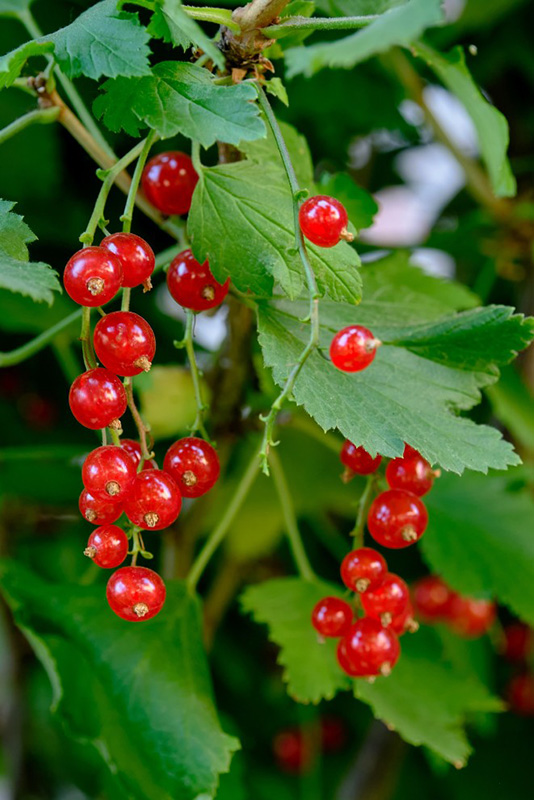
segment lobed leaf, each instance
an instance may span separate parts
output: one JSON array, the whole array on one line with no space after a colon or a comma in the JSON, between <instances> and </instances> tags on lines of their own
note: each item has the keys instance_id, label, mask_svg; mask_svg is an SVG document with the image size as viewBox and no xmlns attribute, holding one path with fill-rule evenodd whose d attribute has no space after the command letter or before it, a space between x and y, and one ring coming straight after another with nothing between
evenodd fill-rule
<instances>
[{"instance_id":1,"label":"lobed leaf","mask_svg":"<svg viewBox=\"0 0 534 800\"><path fill-rule=\"evenodd\" d=\"M222 52L206 34L193 18L186 13L180 0L156 0L155 7L148 30L151 35L186 50L193 45L204 51L219 68L223 69L225 61ZM214 9L214 20L219 24L226 24L227 19L231 26L231 11L224 9Z\"/></svg>"},{"instance_id":2,"label":"lobed leaf","mask_svg":"<svg viewBox=\"0 0 534 800\"><path fill-rule=\"evenodd\" d=\"M43 56L54 51L54 46L52 42L46 41L33 40L23 44L14 50L6 54L0 58L0 89L6 88L12 85L15 80L19 77L28 59L35 56Z\"/></svg>"}]
</instances>

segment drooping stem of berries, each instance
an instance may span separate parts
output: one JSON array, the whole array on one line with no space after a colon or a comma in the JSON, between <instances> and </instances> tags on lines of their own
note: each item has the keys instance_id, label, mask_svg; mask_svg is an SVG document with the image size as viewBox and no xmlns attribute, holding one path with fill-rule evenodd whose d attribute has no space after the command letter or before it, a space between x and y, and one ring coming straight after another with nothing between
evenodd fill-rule
<instances>
[{"instance_id":1,"label":"drooping stem of berries","mask_svg":"<svg viewBox=\"0 0 534 800\"><path fill-rule=\"evenodd\" d=\"M357 513L354 527L350 533L354 540L354 547L361 547L363 544L366 518L372 501L376 491L377 475L374 473L368 476L366 483L359 500Z\"/></svg>"},{"instance_id":2,"label":"drooping stem of berries","mask_svg":"<svg viewBox=\"0 0 534 800\"><path fill-rule=\"evenodd\" d=\"M186 327L183 340L174 342L174 346L179 349L185 348L187 355L194 389L196 405L196 416L194 421L190 428L191 436L198 432L206 441L210 442L204 423L205 414L209 410L209 406L205 403L202 393L201 379L202 375L197 363L194 347L194 327L195 313L189 309L186 309Z\"/></svg>"},{"instance_id":3,"label":"drooping stem of berries","mask_svg":"<svg viewBox=\"0 0 534 800\"><path fill-rule=\"evenodd\" d=\"M148 429L143 420L136 406L133 392L132 377L126 377L123 382L125 389L129 408L138 431L140 445L141 447L141 462L140 466L141 470L145 461L153 459L154 453L148 448L147 437Z\"/></svg>"}]
</instances>

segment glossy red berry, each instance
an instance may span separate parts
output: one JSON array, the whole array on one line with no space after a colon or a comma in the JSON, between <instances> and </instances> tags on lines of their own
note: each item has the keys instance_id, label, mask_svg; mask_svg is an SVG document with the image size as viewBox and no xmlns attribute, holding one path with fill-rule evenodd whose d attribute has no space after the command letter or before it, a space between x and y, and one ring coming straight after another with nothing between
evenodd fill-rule
<instances>
[{"instance_id":1,"label":"glossy red berry","mask_svg":"<svg viewBox=\"0 0 534 800\"><path fill-rule=\"evenodd\" d=\"M341 641L338 647L338 660L341 667L351 675L357 677L370 677L380 675L389 675L400 655L400 647L397 636L391 631L385 628L375 619L367 617L358 620L352 625L349 631Z\"/></svg>"},{"instance_id":2,"label":"glossy red berry","mask_svg":"<svg viewBox=\"0 0 534 800\"><path fill-rule=\"evenodd\" d=\"M504 629L503 634L502 655L508 661L514 663L520 663L528 661L534 652L534 631L528 626L520 622L516 622L507 625Z\"/></svg>"},{"instance_id":3,"label":"glossy red berry","mask_svg":"<svg viewBox=\"0 0 534 800\"><path fill-rule=\"evenodd\" d=\"M340 453L340 458L342 463L351 473L355 473L361 475L369 475L377 470L380 464L382 459L381 455L371 456L363 447L354 445L347 439L344 443Z\"/></svg>"},{"instance_id":4,"label":"glossy red berry","mask_svg":"<svg viewBox=\"0 0 534 800\"><path fill-rule=\"evenodd\" d=\"M147 242L136 234L128 233L116 233L105 237L102 241L100 246L110 252L120 261L123 272L122 286L133 288L145 283L147 289L151 287L150 279L155 266L155 256L153 250Z\"/></svg>"},{"instance_id":5,"label":"glossy red berry","mask_svg":"<svg viewBox=\"0 0 534 800\"><path fill-rule=\"evenodd\" d=\"M121 618L130 621L137 621L150 619L159 613L165 601L166 591L164 582L158 574L147 568L139 566L122 567L110 576L107 586L106 594L111 609Z\"/></svg>"},{"instance_id":6,"label":"glossy red berry","mask_svg":"<svg viewBox=\"0 0 534 800\"><path fill-rule=\"evenodd\" d=\"M91 247L84 248L73 255L68 262L64 271L63 279L66 292L75 302L83 306L94 307L100 306L111 300L121 287L123 275L121 263L114 255L101 247Z\"/></svg>"},{"instance_id":7,"label":"glossy red berry","mask_svg":"<svg viewBox=\"0 0 534 800\"><path fill-rule=\"evenodd\" d=\"M122 447L107 445L95 449L85 459L82 469L82 480L86 489L94 496L98 496L106 498L114 498L123 502L137 474L135 462Z\"/></svg>"},{"instance_id":8,"label":"glossy red berry","mask_svg":"<svg viewBox=\"0 0 534 800\"><path fill-rule=\"evenodd\" d=\"M401 614L394 616L388 627L388 629L394 632L397 636L401 636L407 632L417 632L419 625L415 618L415 613L410 598L406 607Z\"/></svg>"},{"instance_id":9,"label":"glossy red berry","mask_svg":"<svg viewBox=\"0 0 534 800\"><path fill-rule=\"evenodd\" d=\"M312 613L312 625L321 636L326 637L337 637L342 636L347 632L351 625L353 617L353 611L347 602L337 597L325 597L316 604Z\"/></svg>"},{"instance_id":10,"label":"glossy red berry","mask_svg":"<svg viewBox=\"0 0 534 800\"><path fill-rule=\"evenodd\" d=\"M433 470L430 464L420 455L407 457L392 459L387 466L386 471L386 479L389 485L393 489L399 489L411 492L420 497L428 493L432 487L435 479L440 474L439 470Z\"/></svg>"},{"instance_id":11,"label":"glossy red berry","mask_svg":"<svg viewBox=\"0 0 534 800\"><path fill-rule=\"evenodd\" d=\"M439 576L430 575L424 577L416 582L413 587L413 591L414 607L418 617L425 621L431 622L444 619L448 616L453 595L450 589Z\"/></svg>"},{"instance_id":12,"label":"glossy red berry","mask_svg":"<svg viewBox=\"0 0 534 800\"><path fill-rule=\"evenodd\" d=\"M453 594L451 600L447 617L447 621L453 630L461 636L465 638L478 638L487 632L494 622L496 615L496 607L494 602L489 600L461 596L457 594Z\"/></svg>"},{"instance_id":13,"label":"glossy red berry","mask_svg":"<svg viewBox=\"0 0 534 800\"><path fill-rule=\"evenodd\" d=\"M512 678L505 692L505 697L512 711L521 716L525 716L529 717L534 716L534 676L531 674L521 674Z\"/></svg>"},{"instance_id":14,"label":"glossy red berry","mask_svg":"<svg viewBox=\"0 0 534 800\"><path fill-rule=\"evenodd\" d=\"M387 563L383 556L374 549L365 547L361 547L348 553L345 557L342 562L340 571L342 580L347 587L353 591L361 593L377 588L383 581L387 573Z\"/></svg>"},{"instance_id":15,"label":"glossy red berry","mask_svg":"<svg viewBox=\"0 0 534 800\"><path fill-rule=\"evenodd\" d=\"M335 246L342 238L350 242L354 237L347 231L348 219L347 212L343 205L336 199L328 196L320 195L307 199L299 208L299 221L302 232L306 238L314 244L326 248Z\"/></svg>"},{"instance_id":16,"label":"glossy red berry","mask_svg":"<svg viewBox=\"0 0 534 800\"><path fill-rule=\"evenodd\" d=\"M87 521L95 525L103 525L110 524L116 521L122 513L122 503L111 497L104 498L100 496L94 496L85 489L80 493L79 504L79 508L82 515Z\"/></svg>"},{"instance_id":17,"label":"glossy red berry","mask_svg":"<svg viewBox=\"0 0 534 800\"><path fill-rule=\"evenodd\" d=\"M168 215L182 215L188 213L191 206L192 196L198 180L198 176L188 155L178 151L172 151L158 154L149 160L143 172L142 179L142 189L149 202L163 214Z\"/></svg>"},{"instance_id":18,"label":"glossy red berry","mask_svg":"<svg viewBox=\"0 0 534 800\"><path fill-rule=\"evenodd\" d=\"M305 772L310 768L312 761L312 751L306 739L299 728L288 728L277 733L273 741L273 754L278 767L283 771L288 773L297 775Z\"/></svg>"},{"instance_id":19,"label":"glossy red berry","mask_svg":"<svg viewBox=\"0 0 534 800\"><path fill-rule=\"evenodd\" d=\"M182 306L195 311L202 311L212 309L218 306L222 303L228 292L230 280L229 279L222 285L216 281L206 260L202 265L193 257L192 251L188 249L178 254L172 262L167 273L167 283L169 291L174 300Z\"/></svg>"},{"instance_id":20,"label":"glossy red berry","mask_svg":"<svg viewBox=\"0 0 534 800\"><path fill-rule=\"evenodd\" d=\"M142 317L135 313L127 311L117 311L105 315L96 324L94 332L94 344L96 355L105 367L116 374L122 376L134 376L150 369L155 354L156 344L155 337L151 327Z\"/></svg>"},{"instance_id":21,"label":"glossy red berry","mask_svg":"<svg viewBox=\"0 0 534 800\"><path fill-rule=\"evenodd\" d=\"M84 554L93 560L95 564L103 568L114 568L119 566L124 560L128 553L128 540L126 535L122 529L115 525L108 524L100 527L93 531L90 536Z\"/></svg>"},{"instance_id":22,"label":"glossy red berry","mask_svg":"<svg viewBox=\"0 0 534 800\"><path fill-rule=\"evenodd\" d=\"M121 439L120 445L128 454L134 462L137 470L139 467L141 461L142 455L141 447L139 443L133 440L127 439ZM151 460L145 460L142 470L156 469L155 463Z\"/></svg>"},{"instance_id":23,"label":"glossy red berry","mask_svg":"<svg viewBox=\"0 0 534 800\"><path fill-rule=\"evenodd\" d=\"M168 450L164 460L163 469L173 477L183 497L197 498L210 490L219 478L220 470L219 458L216 451L208 442L196 437L186 437L175 442Z\"/></svg>"},{"instance_id":24,"label":"glossy red berry","mask_svg":"<svg viewBox=\"0 0 534 800\"><path fill-rule=\"evenodd\" d=\"M123 384L117 376L105 368L96 368L87 371L76 378L71 387L69 395L69 403L72 413L79 423L86 427L94 430L104 428L108 426L120 427L118 421L127 408L127 398Z\"/></svg>"},{"instance_id":25,"label":"glossy red berry","mask_svg":"<svg viewBox=\"0 0 534 800\"><path fill-rule=\"evenodd\" d=\"M168 474L161 470L150 470L140 472L132 483L127 497L124 504L124 510L129 520L135 525L143 529L160 530L165 528L172 524L178 516L181 509L182 501L180 493L174 479Z\"/></svg>"},{"instance_id":26,"label":"glossy red berry","mask_svg":"<svg viewBox=\"0 0 534 800\"><path fill-rule=\"evenodd\" d=\"M330 345L330 358L335 367L341 371L352 373L364 370L371 364L375 357L377 347L382 343L366 328L359 325L351 325L336 333Z\"/></svg>"},{"instance_id":27,"label":"glossy red berry","mask_svg":"<svg viewBox=\"0 0 534 800\"><path fill-rule=\"evenodd\" d=\"M395 617L399 616L404 613L410 602L409 589L405 582L398 576L392 573L388 573L378 587L372 590L370 589L363 594L361 598L362 605L367 616L380 621L384 627L389 626Z\"/></svg>"},{"instance_id":28,"label":"glossy red berry","mask_svg":"<svg viewBox=\"0 0 534 800\"><path fill-rule=\"evenodd\" d=\"M402 490L392 489L382 493L373 501L368 514L367 524L372 537L381 545L393 549L400 549L415 543L422 536L426 529L428 521L428 514L426 508L420 499L414 494Z\"/></svg>"}]
</instances>

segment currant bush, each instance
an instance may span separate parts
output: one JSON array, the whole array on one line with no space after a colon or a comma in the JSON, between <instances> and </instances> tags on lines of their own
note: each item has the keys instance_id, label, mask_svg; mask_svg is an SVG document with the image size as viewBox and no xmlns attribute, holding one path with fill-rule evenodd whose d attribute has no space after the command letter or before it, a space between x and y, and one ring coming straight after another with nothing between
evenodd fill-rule
<instances>
[{"instance_id":1,"label":"currant bush","mask_svg":"<svg viewBox=\"0 0 534 800\"><path fill-rule=\"evenodd\" d=\"M103 568L115 568L121 565L126 558L128 551L128 540L126 535L122 529L115 525L110 524L99 527L93 531L89 537L87 545L84 554L93 560L94 563Z\"/></svg>"},{"instance_id":2,"label":"currant bush","mask_svg":"<svg viewBox=\"0 0 534 800\"><path fill-rule=\"evenodd\" d=\"M381 494L373 501L368 514L367 522L370 534L380 545L393 549L399 549L410 546L420 539L426 529L428 521L428 515L425 507L421 500L414 494L399 489L391 489Z\"/></svg>"},{"instance_id":3,"label":"currant bush","mask_svg":"<svg viewBox=\"0 0 534 800\"><path fill-rule=\"evenodd\" d=\"M152 287L150 279L155 267L155 255L149 244L138 235L130 233L115 233L105 237L102 241L100 246L110 252L120 261L123 273L122 282L122 287L133 288L143 284L147 290Z\"/></svg>"},{"instance_id":4,"label":"currant bush","mask_svg":"<svg viewBox=\"0 0 534 800\"><path fill-rule=\"evenodd\" d=\"M312 623L317 632L322 636L327 637L338 637L344 635L349 629L353 619L353 612L348 603L341 599L336 597L326 597L317 603L312 612Z\"/></svg>"},{"instance_id":5,"label":"currant bush","mask_svg":"<svg viewBox=\"0 0 534 800\"><path fill-rule=\"evenodd\" d=\"M84 462L82 469L82 479L85 489L95 497L111 498L123 502L128 493L137 473L135 462L122 447L110 445L97 448L88 455Z\"/></svg>"},{"instance_id":6,"label":"currant bush","mask_svg":"<svg viewBox=\"0 0 534 800\"><path fill-rule=\"evenodd\" d=\"M338 662L342 669L350 675L356 677L374 677L380 675L388 676L400 656L400 647L397 636L391 631L383 627L379 621L368 617L364 617L356 621L341 641L338 647Z\"/></svg>"},{"instance_id":7,"label":"currant bush","mask_svg":"<svg viewBox=\"0 0 534 800\"><path fill-rule=\"evenodd\" d=\"M342 238L350 242L354 237L347 231L348 217L346 210L342 204L334 198L321 195L310 198L303 203L299 210L299 221L301 229L305 237L314 244L327 248L335 246Z\"/></svg>"},{"instance_id":8,"label":"currant bush","mask_svg":"<svg viewBox=\"0 0 534 800\"><path fill-rule=\"evenodd\" d=\"M118 520L122 513L122 503L112 496L94 496L85 489L80 493L79 504L79 508L82 515L88 522L97 525L111 524Z\"/></svg>"},{"instance_id":9,"label":"currant bush","mask_svg":"<svg viewBox=\"0 0 534 800\"><path fill-rule=\"evenodd\" d=\"M346 587L356 592L362 593L377 588L384 580L387 574L387 563L383 556L375 550L365 547L361 547L347 554L344 559L341 565L341 577Z\"/></svg>"},{"instance_id":10,"label":"currant bush","mask_svg":"<svg viewBox=\"0 0 534 800\"><path fill-rule=\"evenodd\" d=\"M386 470L386 479L391 489L395 489L404 490L412 493L420 497L428 493L432 488L435 478L440 476L439 470L433 470L429 463L418 454L406 457L394 459L388 463Z\"/></svg>"},{"instance_id":11,"label":"currant bush","mask_svg":"<svg viewBox=\"0 0 534 800\"><path fill-rule=\"evenodd\" d=\"M410 596L408 586L398 575L388 573L376 588L367 590L361 597L362 606L366 615L380 621L385 628L392 623L394 618L398 617L404 613L410 604Z\"/></svg>"},{"instance_id":12,"label":"currant bush","mask_svg":"<svg viewBox=\"0 0 534 800\"><path fill-rule=\"evenodd\" d=\"M139 472L131 485L124 503L124 510L129 520L138 527L151 530L162 530L172 524L177 518L181 510L182 500L177 484L169 474L161 470L155 469Z\"/></svg>"}]
</instances>

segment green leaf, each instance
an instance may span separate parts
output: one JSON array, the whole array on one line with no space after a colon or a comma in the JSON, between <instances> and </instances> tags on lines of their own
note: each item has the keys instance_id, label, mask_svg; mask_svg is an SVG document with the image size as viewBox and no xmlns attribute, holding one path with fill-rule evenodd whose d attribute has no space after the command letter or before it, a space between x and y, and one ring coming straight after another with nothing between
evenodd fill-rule
<instances>
[{"instance_id":1,"label":"green leaf","mask_svg":"<svg viewBox=\"0 0 534 800\"><path fill-rule=\"evenodd\" d=\"M308 47L300 47L289 50L286 54L286 60L289 78L302 73L308 76L325 67L343 68L348 69L378 53L384 52L395 46L410 46L427 28L441 24L444 20L441 0L411 0L404 5L390 9L366 27L349 36L333 42L315 44Z\"/></svg>"},{"instance_id":2,"label":"green leaf","mask_svg":"<svg viewBox=\"0 0 534 800\"><path fill-rule=\"evenodd\" d=\"M332 16L353 16L381 14L390 9L406 4L409 0L316 0L317 7L326 13Z\"/></svg>"},{"instance_id":3,"label":"green leaf","mask_svg":"<svg viewBox=\"0 0 534 800\"><path fill-rule=\"evenodd\" d=\"M113 131L123 129L132 135L138 135L141 128L148 127L155 129L163 139L180 133L208 147L218 140L237 145L241 141L254 139L265 135L265 127L256 104L252 102L257 96L253 86L246 84L231 86L218 86L208 71L194 65L175 62L163 62L155 66L151 74L140 78L120 78L114 81L107 81L103 87L105 93L97 98L94 105L95 114Z\"/></svg>"},{"instance_id":4,"label":"green leaf","mask_svg":"<svg viewBox=\"0 0 534 800\"><path fill-rule=\"evenodd\" d=\"M28 59L34 56L43 56L54 51L54 46L52 42L46 41L33 40L25 43L0 58L0 89L8 87L12 84L21 73Z\"/></svg>"},{"instance_id":5,"label":"green leaf","mask_svg":"<svg viewBox=\"0 0 534 800\"><path fill-rule=\"evenodd\" d=\"M223 69L225 61L222 52L204 32L194 19L183 10L181 0L156 0L155 9L148 30L152 36L162 39L186 50L193 45L203 50L219 68ZM214 9L222 14L231 18L231 12L223 9ZM212 20L218 24L227 24L220 19Z\"/></svg>"},{"instance_id":6,"label":"green leaf","mask_svg":"<svg viewBox=\"0 0 534 800\"><path fill-rule=\"evenodd\" d=\"M17 203L0 199L0 248L7 254L15 259L28 260L29 256L28 249L26 245L36 240L36 237L24 221L22 216L11 211Z\"/></svg>"},{"instance_id":7,"label":"green leaf","mask_svg":"<svg viewBox=\"0 0 534 800\"><path fill-rule=\"evenodd\" d=\"M502 371L501 378L498 384L486 388L486 392L489 398L494 413L497 418L518 441L523 446L534 452L534 418L532 412L534 397L522 380L519 373L512 365Z\"/></svg>"},{"instance_id":8,"label":"green leaf","mask_svg":"<svg viewBox=\"0 0 534 800\"><path fill-rule=\"evenodd\" d=\"M280 129L290 156L292 164L300 186L305 187L312 186L314 173L313 164L309 148L305 137L298 132L296 128L286 122L279 122ZM285 175L276 144L271 129L267 127L267 137L250 142L243 142L239 149L246 155L249 160L260 164L272 161L272 166Z\"/></svg>"},{"instance_id":9,"label":"green leaf","mask_svg":"<svg viewBox=\"0 0 534 800\"><path fill-rule=\"evenodd\" d=\"M272 77L265 85L265 90L270 94L278 98L285 106L289 106L289 100L286 88L279 77Z\"/></svg>"},{"instance_id":10,"label":"green leaf","mask_svg":"<svg viewBox=\"0 0 534 800\"><path fill-rule=\"evenodd\" d=\"M449 90L458 97L471 117L477 132L481 154L488 170L495 194L500 197L508 197L516 194L516 182L511 170L507 155L509 140L508 124L504 115L485 98L474 81L466 65L462 47L455 48L444 56L425 44L417 44L416 53L421 56Z\"/></svg>"},{"instance_id":11,"label":"green leaf","mask_svg":"<svg viewBox=\"0 0 534 800\"><path fill-rule=\"evenodd\" d=\"M324 173L321 178L318 188L320 192L334 197L344 205L348 213L349 220L357 231L368 227L372 224L374 217L378 211L378 206L372 195L357 185L353 179L346 173L339 173L331 175Z\"/></svg>"},{"instance_id":12,"label":"green leaf","mask_svg":"<svg viewBox=\"0 0 534 800\"><path fill-rule=\"evenodd\" d=\"M295 700L305 703L317 703L322 699L331 699L339 689L348 687L350 681L342 672L337 663L335 653L337 641L330 639L321 644L310 621L312 611L316 603L326 595L341 595L340 588L321 581L311 582L296 577L269 580L259 585L248 587L241 596L241 604L244 611L252 614L255 621L269 625L269 638L281 648L278 660L284 669L283 676L288 685L288 692Z\"/></svg>"},{"instance_id":13,"label":"green leaf","mask_svg":"<svg viewBox=\"0 0 534 800\"><path fill-rule=\"evenodd\" d=\"M166 605L157 617L138 626L125 623L113 614L106 603L104 586L50 585L14 562L2 562L2 589L19 625L47 670L54 689L54 708L71 736L92 743L106 763L119 787L131 800L146 800L149 796L162 800L198 800L199 795L210 797L215 795L219 773L228 771L232 751L237 748L237 741L222 732L214 706L207 664L201 641L202 624L198 600L189 594L183 582L168 583Z\"/></svg>"},{"instance_id":14,"label":"green leaf","mask_svg":"<svg viewBox=\"0 0 534 800\"><path fill-rule=\"evenodd\" d=\"M469 595L485 595L489 592L528 623L534 624L534 538L532 534L532 521L534 517L534 502L527 491L511 491L510 484L514 476L513 472L509 475L492 475L484 478L474 475L466 475L460 480L452 476L442 476L426 499L429 511L429 527L421 543L422 553L428 564L459 592Z\"/></svg>"}]
</instances>

